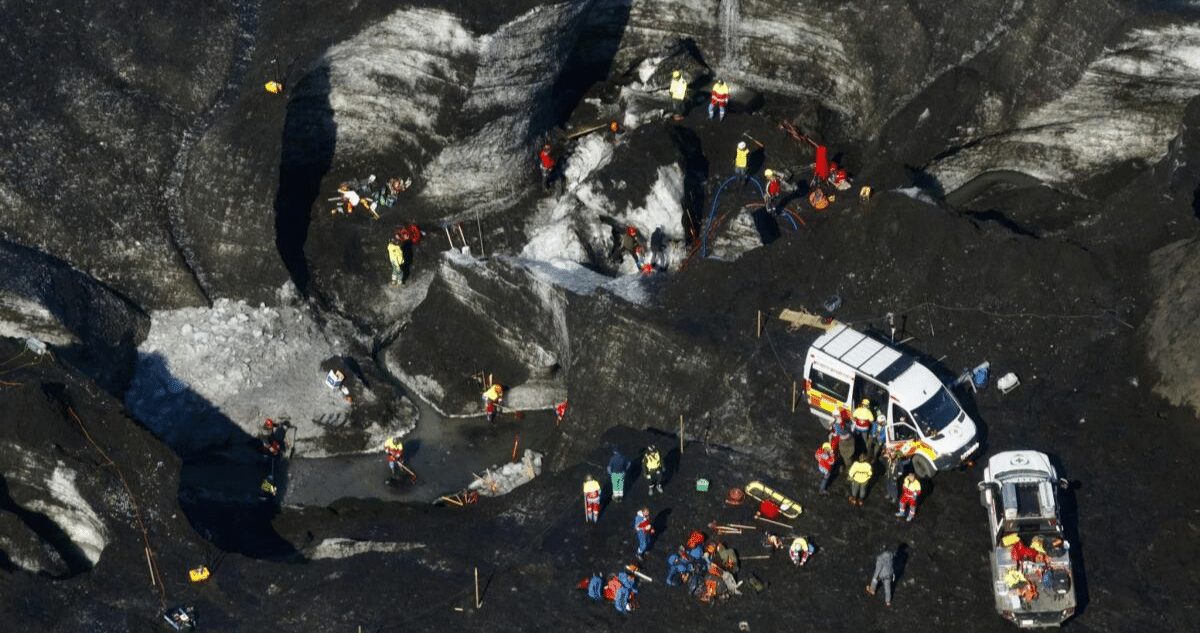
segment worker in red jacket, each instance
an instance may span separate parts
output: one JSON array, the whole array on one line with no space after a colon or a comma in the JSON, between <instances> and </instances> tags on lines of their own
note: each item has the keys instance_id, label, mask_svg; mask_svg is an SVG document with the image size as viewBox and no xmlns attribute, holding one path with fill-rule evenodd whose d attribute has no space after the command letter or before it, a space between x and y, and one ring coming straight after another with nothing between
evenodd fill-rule
<instances>
[{"instance_id":1,"label":"worker in red jacket","mask_svg":"<svg viewBox=\"0 0 1200 633\"><path fill-rule=\"evenodd\" d=\"M711 90L711 96L710 103L708 107L708 118L711 120L714 116L714 110L719 111L719 118L722 122L726 115L726 108L729 100L730 92L728 85L722 79L717 78Z\"/></svg>"},{"instance_id":2,"label":"worker in red jacket","mask_svg":"<svg viewBox=\"0 0 1200 633\"><path fill-rule=\"evenodd\" d=\"M782 199L782 189L779 174L770 169L766 169L763 174L768 180L764 200L766 211L770 213L777 213Z\"/></svg>"},{"instance_id":3,"label":"worker in red jacket","mask_svg":"<svg viewBox=\"0 0 1200 633\"><path fill-rule=\"evenodd\" d=\"M397 438L391 437L385 441L384 448L389 468L393 476L399 476L403 459L403 445Z\"/></svg>"},{"instance_id":4,"label":"worker in red jacket","mask_svg":"<svg viewBox=\"0 0 1200 633\"><path fill-rule=\"evenodd\" d=\"M598 481L589 474L585 478L583 485L583 491L585 507L585 520L590 523L597 523L600 510L601 487Z\"/></svg>"},{"instance_id":5,"label":"worker in red jacket","mask_svg":"<svg viewBox=\"0 0 1200 633\"><path fill-rule=\"evenodd\" d=\"M830 442L825 442L816 452L815 456L818 464L819 470L823 478L819 487L820 493L826 493L833 476L834 469L836 464L836 457Z\"/></svg>"},{"instance_id":6,"label":"worker in red jacket","mask_svg":"<svg viewBox=\"0 0 1200 633\"><path fill-rule=\"evenodd\" d=\"M908 507L907 514L907 521L911 522L915 517L916 508L919 497L921 493L921 485L918 479L913 473L909 473L904 479L902 491L898 505L897 517L904 516L906 512L905 508Z\"/></svg>"},{"instance_id":7,"label":"worker in red jacket","mask_svg":"<svg viewBox=\"0 0 1200 633\"><path fill-rule=\"evenodd\" d=\"M552 155L553 146L547 142L540 152L538 158L543 180L543 185L544 189L549 189L557 174L556 170L557 164Z\"/></svg>"}]
</instances>

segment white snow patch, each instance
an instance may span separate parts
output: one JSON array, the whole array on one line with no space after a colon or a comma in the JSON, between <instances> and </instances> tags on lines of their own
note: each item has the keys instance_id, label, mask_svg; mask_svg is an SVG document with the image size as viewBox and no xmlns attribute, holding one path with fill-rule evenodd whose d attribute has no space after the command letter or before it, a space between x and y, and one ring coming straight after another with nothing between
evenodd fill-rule
<instances>
[{"instance_id":1,"label":"white snow patch","mask_svg":"<svg viewBox=\"0 0 1200 633\"><path fill-rule=\"evenodd\" d=\"M936 206L937 204L934 198L925 190L917 187L908 187L906 188L899 188L892 190L898 193L904 195L924 203Z\"/></svg>"},{"instance_id":2,"label":"white snow patch","mask_svg":"<svg viewBox=\"0 0 1200 633\"><path fill-rule=\"evenodd\" d=\"M368 27L354 37L330 48L320 63L329 66L329 102L338 132L338 154L372 155L384 152L397 142L418 146L420 138L438 138L434 131L439 113L448 106L428 84L450 84L452 92L470 84L478 47L477 39L451 13L430 9L406 9L394 13Z\"/></svg>"},{"instance_id":3,"label":"white snow patch","mask_svg":"<svg viewBox=\"0 0 1200 633\"><path fill-rule=\"evenodd\" d=\"M360 541L346 538L327 538L306 551L307 557L311 559L340 559L373 552L389 553L408 552L424 549L426 545L419 543Z\"/></svg>"},{"instance_id":4,"label":"white snow patch","mask_svg":"<svg viewBox=\"0 0 1200 633\"><path fill-rule=\"evenodd\" d=\"M59 321L45 306L13 294L0 292L0 331L6 336L17 338L35 338L56 346L67 346L76 344L80 341L74 334L64 328ZM17 318L4 318L10 315Z\"/></svg>"},{"instance_id":5,"label":"white snow patch","mask_svg":"<svg viewBox=\"0 0 1200 633\"><path fill-rule=\"evenodd\" d=\"M542 454L526 449L520 462L504 464L503 466L486 469L482 477L474 480L468 487L484 496L497 496L505 494L530 481L542 472Z\"/></svg>"},{"instance_id":6,"label":"white snow patch","mask_svg":"<svg viewBox=\"0 0 1200 633\"><path fill-rule=\"evenodd\" d=\"M1188 24L1129 31L1124 40L1092 63L1078 82L1058 99L1031 112L1018 123L1014 131L983 141L932 166L930 172L937 176L944 190L950 193L980 173L1004 169L1022 172L1052 183L1065 184L1094 175L1106 167L1131 159L1158 160L1165 154L1169 140L1177 134L1180 117L1188 101L1200 93L1200 26Z\"/></svg>"},{"instance_id":7,"label":"white snow patch","mask_svg":"<svg viewBox=\"0 0 1200 633\"><path fill-rule=\"evenodd\" d=\"M27 504L28 509L45 515L65 531L72 541L93 566L99 562L102 553L108 542L108 530L99 516L85 500L75 485L77 474L60 462L54 469L45 485L51 499L35 499Z\"/></svg>"},{"instance_id":8,"label":"white snow patch","mask_svg":"<svg viewBox=\"0 0 1200 633\"><path fill-rule=\"evenodd\" d=\"M339 393L326 387L320 363L338 354L342 345L298 306L252 307L243 302L220 299L210 308L186 308L152 312L150 333L139 349L138 366L125 401L139 420L174 447L193 449L224 442L235 437L235 430L224 423L227 418L252 437L258 434L265 417L290 419L301 435L311 438L321 434L312 422L317 419L330 420L345 415L348 406Z\"/></svg>"}]
</instances>

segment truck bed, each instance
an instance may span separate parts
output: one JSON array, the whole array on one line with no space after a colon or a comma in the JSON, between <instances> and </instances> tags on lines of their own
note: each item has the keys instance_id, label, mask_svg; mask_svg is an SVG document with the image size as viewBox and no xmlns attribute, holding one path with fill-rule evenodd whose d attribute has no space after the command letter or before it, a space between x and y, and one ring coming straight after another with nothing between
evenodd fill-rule
<instances>
[{"instance_id":1,"label":"truck bed","mask_svg":"<svg viewBox=\"0 0 1200 633\"><path fill-rule=\"evenodd\" d=\"M1019 625L1028 627L1045 626L1057 626L1066 616L1062 615L1063 611L1075 608L1074 580L1069 559L1069 550L1061 556L1050 558L1048 563L1023 562L1020 567L1030 582L1034 583L1038 590L1037 599L1025 604L1020 598L1016 589L1009 589L1004 578L1007 572L1018 565L1011 560L1010 547L996 547L990 554L997 612L1014 614L1015 620ZM1060 592L1045 584L1043 572L1047 568L1054 574L1065 573L1071 581L1068 591Z\"/></svg>"}]
</instances>

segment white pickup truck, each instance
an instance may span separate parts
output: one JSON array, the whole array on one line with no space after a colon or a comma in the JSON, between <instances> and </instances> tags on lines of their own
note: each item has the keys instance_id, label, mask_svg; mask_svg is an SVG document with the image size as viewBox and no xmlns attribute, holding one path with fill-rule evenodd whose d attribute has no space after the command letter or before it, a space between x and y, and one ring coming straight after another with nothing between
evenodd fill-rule
<instances>
[{"instance_id":1,"label":"white pickup truck","mask_svg":"<svg viewBox=\"0 0 1200 633\"><path fill-rule=\"evenodd\" d=\"M1003 452L990 457L980 488L982 505L987 509L991 544L988 560L991 568L996 611L1022 628L1056 627L1075 613L1076 601L1069 543L1065 540L1061 523L1058 489L1067 485L1057 474L1046 455L1036 451L1023 450Z\"/></svg>"}]
</instances>

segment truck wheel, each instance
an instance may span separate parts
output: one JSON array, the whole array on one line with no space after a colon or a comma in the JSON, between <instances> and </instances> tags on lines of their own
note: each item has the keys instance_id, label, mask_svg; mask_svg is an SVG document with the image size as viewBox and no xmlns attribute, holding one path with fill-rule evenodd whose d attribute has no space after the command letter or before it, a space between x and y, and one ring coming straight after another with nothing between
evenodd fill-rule
<instances>
[{"instance_id":1,"label":"truck wheel","mask_svg":"<svg viewBox=\"0 0 1200 633\"><path fill-rule=\"evenodd\" d=\"M924 479L928 479L932 478L936 475L937 470L931 462L925 457L921 455L916 455L913 459L913 464L914 470L917 476Z\"/></svg>"}]
</instances>

